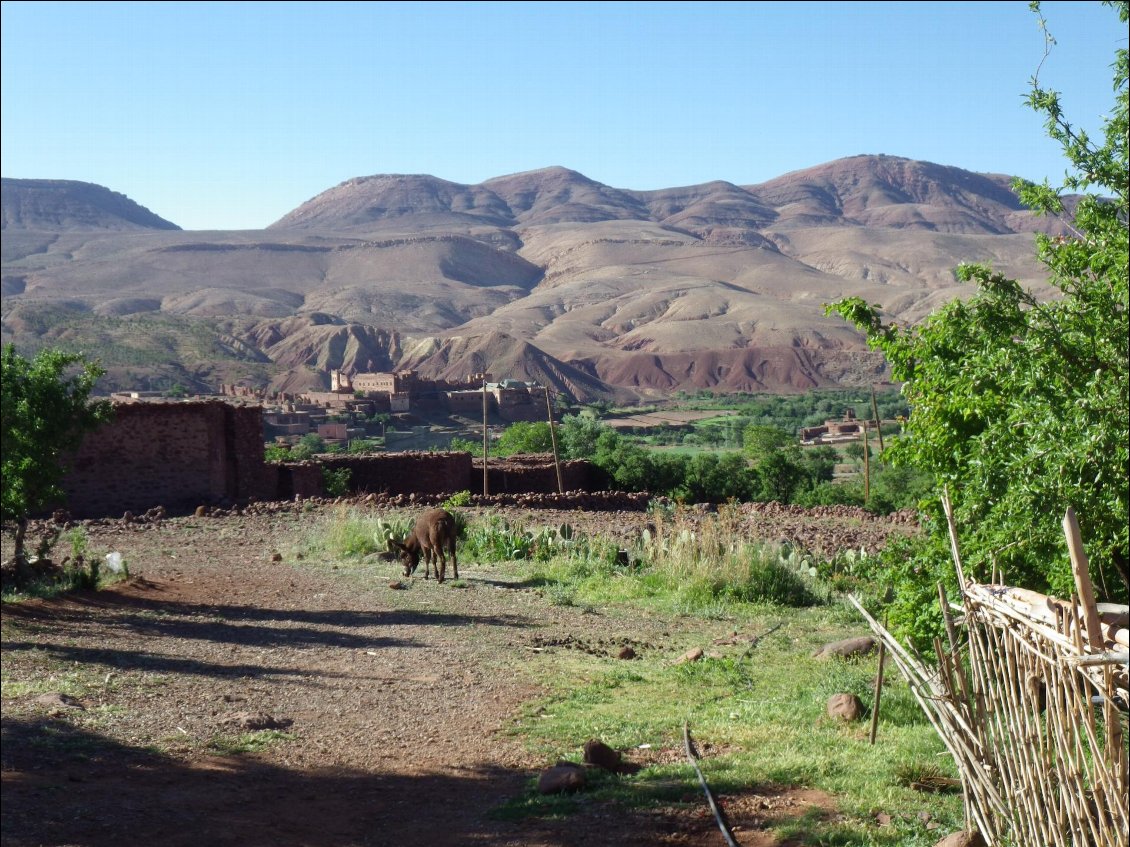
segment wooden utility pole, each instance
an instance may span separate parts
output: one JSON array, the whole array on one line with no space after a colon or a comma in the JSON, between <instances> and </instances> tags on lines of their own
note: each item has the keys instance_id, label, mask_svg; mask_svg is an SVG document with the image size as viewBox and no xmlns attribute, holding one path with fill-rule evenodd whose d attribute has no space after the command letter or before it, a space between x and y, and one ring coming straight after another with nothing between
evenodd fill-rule
<instances>
[{"instance_id":1,"label":"wooden utility pole","mask_svg":"<svg viewBox=\"0 0 1130 847\"><path fill-rule=\"evenodd\" d=\"M879 455L881 458L884 448L883 437L881 431L881 422L879 416L876 397L875 393L874 384L871 384L871 400L873 413L876 424L879 443Z\"/></svg>"},{"instance_id":2,"label":"wooden utility pole","mask_svg":"<svg viewBox=\"0 0 1130 847\"><path fill-rule=\"evenodd\" d=\"M488 415L487 384L486 379L484 376L482 393L483 401L483 496L489 496L488 475Z\"/></svg>"},{"instance_id":3,"label":"wooden utility pole","mask_svg":"<svg viewBox=\"0 0 1130 847\"><path fill-rule=\"evenodd\" d=\"M865 506L869 501L870 478L869 457L869 422L865 420L863 423L863 453L865 476Z\"/></svg>"},{"instance_id":4,"label":"wooden utility pole","mask_svg":"<svg viewBox=\"0 0 1130 847\"><path fill-rule=\"evenodd\" d=\"M549 388L547 384L545 391L548 421L551 434L551 440L559 494L563 493L563 484L558 454L555 430L555 424L552 406L550 401Z\"/></svg>"}]
</instances>

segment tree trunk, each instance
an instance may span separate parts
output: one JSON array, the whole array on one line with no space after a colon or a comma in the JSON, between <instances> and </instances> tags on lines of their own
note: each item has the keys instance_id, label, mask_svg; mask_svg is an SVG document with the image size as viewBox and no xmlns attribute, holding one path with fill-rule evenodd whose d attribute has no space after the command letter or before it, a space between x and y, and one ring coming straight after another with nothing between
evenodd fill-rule
<instances>
[{"instance_id":1,"label":"tree trunk","mask_svg":"<svg viewBox=\"0 0 1130 847\"><path fill-rule=\"evenodd\" d=\"M27 516L17 519L14 540L14 552L11 560L17 586L26 585L31 576L30 569L26 554L26 537L28 525Z\"/></svg>"}]
</instances>

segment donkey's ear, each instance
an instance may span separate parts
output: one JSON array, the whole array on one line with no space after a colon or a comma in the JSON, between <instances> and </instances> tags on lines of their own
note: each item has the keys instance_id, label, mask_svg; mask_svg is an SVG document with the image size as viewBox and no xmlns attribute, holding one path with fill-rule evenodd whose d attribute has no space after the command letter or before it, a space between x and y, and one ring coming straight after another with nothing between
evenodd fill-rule
<instances>
[{"instance_id":1,"label":"donkey's ear","mask_svg":"<svg viewBox=\"0 0 1130 847\"><path fill-rule=\"evenodd\" d=\"M387 549L391 552L399 550L404 552L405 548L401 543L397 542L390 534L387 539Z\"/></svg>"}]
</instances>

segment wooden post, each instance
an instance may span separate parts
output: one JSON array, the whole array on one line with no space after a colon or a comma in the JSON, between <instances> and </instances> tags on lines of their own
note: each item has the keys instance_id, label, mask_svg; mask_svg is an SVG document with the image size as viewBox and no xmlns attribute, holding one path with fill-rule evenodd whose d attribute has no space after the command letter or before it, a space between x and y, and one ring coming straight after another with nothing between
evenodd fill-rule
<instances>
[{"instance_id":1,"label":"wooden post","mask_svg":"<svg viewBox=\"0 0 1130 847\"><path fill-rule=\"evenodd\" d=\"M1097 653L1106 652L1106 643L1095 600L1093 586L1089 573L1089 561L1082 543L1081 533L1073 507L1068 507L1063 522L1078 596L1082 605L1088 644ZM1107 750L1124 750L1119 712L1108 696L1103 705ZM1113 690L1112 669L1108 666L1104 672L1107 692ZM1079 622L1075 619L1071 622L1077 627ZM1125 775L1125 759L1123 759L1123 775Z\"/></svg>"},{"instance_id":2,"label":"wooden post","mask_svg":"<svg viewBox=\"0 0 1130 847\"><path fill-rule=\"evenodd\" d=\"M871 388L871 400L873 413L876 424L879 444L879 456L881 457L884 450L884 445L881 430L881 423L878 411L874 386L872 383Z\"/></svg>"},{"instance_id":3,"label":"wooden post","mask_svg":"<svg viewBox=\"0 0 1130 847\"><path fill-rule=\"evenodd\" d=\"M551 434L551 440L559 494L563 493L563 484L560 465L559 461L555 431L555 425L553 412L550 400L549 389L548 384L545 389L548 420Z\"/></svg>"},{"instance_id":4,"label":"wooden post","mask_svg":"<svg viewBox=\"0 0 1130 847\"><path fill-rule=\"evenodd\" d=\"M870 478L869 457L869 439L868 435L869 429L869 423L865 420L863 423L863 452L865 476L865 496L864 494L865 506L869 501Z\"/></svg>"},{"instance_id":5,"label":"wooden post","mask_svg":"<svg viewBox=\"0 0 1130 847\"><path fill-rule=\"evenodd\" d=\"M484 376L483 387L483 496L489 496L488 475L488 422L487 383Z\"/></svg>"},{"instance_id":6,"label":"wooden post","mask_svg":"<svg viewBox=\"0 0 1130 847\"><path fill-rule=\"evenodd\" d=\"M1068 546L1077 592L1082 608L1087 634L1087 640L1090 647L1101 652L1106 644L1101 629L1092 581L1089 574L1089 562L1082 543L1081 534L1076 515L1072 507L1068 507L1063 522L1063 526Z\"/></svg>"},{"instance_id":7,"label":"wooden post","mask_svg":"<svg viewBox=\"0 0 1130 847\"><path fill-rule=\"evenodd\" d=\"M886 652L886 642L880 638L878 661L878 671L874 688L869 744L873 746L875 744L881 699L881 691L883 683Z\"/></svg>"}]
</instances>

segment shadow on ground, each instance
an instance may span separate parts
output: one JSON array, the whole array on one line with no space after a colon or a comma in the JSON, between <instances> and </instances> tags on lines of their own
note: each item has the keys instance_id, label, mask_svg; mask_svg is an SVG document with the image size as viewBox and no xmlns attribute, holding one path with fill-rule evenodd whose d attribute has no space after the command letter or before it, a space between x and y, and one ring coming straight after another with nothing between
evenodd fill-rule
<instances>
[{"instance_id":1,"label":"shadow on ground","mask_svg":"<svg viewBox=\"0 0 1130 847\"><path fill-rule=\"evenodd\" d=\"M4 720L2 739L3 798L0 843L7 847L160 845L164 847L287 847L292 844L313 847L511 845L527 847L565 847L569 845L701 845L717 843L719 833L705 820L688 822L645 811L633 811L584 803L567 817L508 820L498 814L499 807L533 793L534 774L489 765L445 773L391 774L345 770L293 771L247 756L211 756L187 764L151 750L127 746L57 718Z\"/></svg>"}]
</instances>

